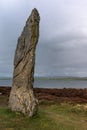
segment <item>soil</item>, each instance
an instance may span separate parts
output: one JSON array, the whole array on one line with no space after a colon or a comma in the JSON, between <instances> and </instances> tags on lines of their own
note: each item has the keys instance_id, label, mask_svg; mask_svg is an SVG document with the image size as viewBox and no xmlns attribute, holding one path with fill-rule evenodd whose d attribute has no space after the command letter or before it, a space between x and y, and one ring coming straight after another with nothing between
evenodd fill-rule
<instances>
[{"instance_id":1,"label":"soil","mask_svg":"<svg viewBox=\"0 0 87 130\"><path fill-rule=\"evenodd\" d=\"M74 89L70 88L59 89L55 89L39 88L34 88L34 91L35 95L39 101L40 102L47 101L52 102L52 101L56 103L61 103L65 102L72 103L81 103L79 104L87 103L87 91L86 87L85 89L78 89L72 88ZM7 104L9 97L11 89L12 88L8 86L8 87L3 86L1 87L0 88L0 105L4 105Z\"/></svg>"}]
</instances>

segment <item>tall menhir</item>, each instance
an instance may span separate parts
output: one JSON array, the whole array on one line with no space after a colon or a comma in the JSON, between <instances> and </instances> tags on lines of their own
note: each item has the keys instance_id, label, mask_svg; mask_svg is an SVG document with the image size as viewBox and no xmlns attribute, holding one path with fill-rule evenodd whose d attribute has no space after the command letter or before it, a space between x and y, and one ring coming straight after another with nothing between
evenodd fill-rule
<instances>
[{"instance_id":1,"label":"tall menhir","mask_svg":"<svg viewBox=\"0 0 87 130\"><path fill-rule=\"evenodd\" d=\"M35 57L35 51L39 36L39 25L40 17L38 12L37 9L33 9L30 16L26 22L26 25L25 25L22 33L18 40L17 48L16 48L14 60L14 67L13 82L11 91L9 99L9 107L10 107L12 111L17 111L21 112L26 115L31 116L33 116L37 111L38 104L38 100L35 97L33 91L34 75Z\"/></svg>"}]
</instances>

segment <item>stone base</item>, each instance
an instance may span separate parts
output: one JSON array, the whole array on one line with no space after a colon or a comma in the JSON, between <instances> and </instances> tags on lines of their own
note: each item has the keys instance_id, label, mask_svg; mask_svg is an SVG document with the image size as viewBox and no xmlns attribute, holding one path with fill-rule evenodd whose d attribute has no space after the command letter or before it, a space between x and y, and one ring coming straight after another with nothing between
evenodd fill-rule
<instances>
[{"instance_id":1,"label":"stone base","mask_svg":"<svg viewBox=\"0 0 87 130\"><path fill-rule=\"evenodd\" d=\"M10 97L9 100L9 106L13 112L14 111L15 111L23 113L24 115L28 115L30 117L34 115L37 111L38 107L38 100L34 97L33 90L31 89L27 90L26 88L25 91L23 87L20 88L16 89L11 91ZM13 90L15 88L14 86Z\"/></svg>"}]
</instances>

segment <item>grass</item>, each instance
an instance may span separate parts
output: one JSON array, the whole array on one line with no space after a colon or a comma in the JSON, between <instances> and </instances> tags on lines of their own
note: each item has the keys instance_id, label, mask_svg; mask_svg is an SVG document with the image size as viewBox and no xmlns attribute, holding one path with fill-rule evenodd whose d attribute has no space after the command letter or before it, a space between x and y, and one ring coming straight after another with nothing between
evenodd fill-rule
<instances>
[{"instance_id":1,"label":"grass","mask_svg":"<svg viewBox=\"0 0 87 130\"><path fill-rule=\"evenodd\" d=\"M37 115L31 118L23 116L22 114L11 112L6 106L0 107L0 130L87 130L87 111L86 107L78 105L74 106L75 105L70 105L65 103L64 105L64 103L60 105L56 104L52 104L46 105L48 104L43 104L39 106L39 110Z\"/></svg>"}]
</instances>

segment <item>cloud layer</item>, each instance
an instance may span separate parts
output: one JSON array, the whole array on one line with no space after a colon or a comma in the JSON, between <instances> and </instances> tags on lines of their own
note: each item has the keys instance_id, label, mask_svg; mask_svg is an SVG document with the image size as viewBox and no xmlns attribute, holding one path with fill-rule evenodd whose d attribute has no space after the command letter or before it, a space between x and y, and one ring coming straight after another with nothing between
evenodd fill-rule
<instances>
[{"instance_id":1,"label":"cloud layer","mask_svg":"<svg viewBox=\"0 0 87 130\"><path fill-rule=\"evenodd\" d=\"M20 35L26 20L30 14L32 9L35 7L39 10L41 18L40 27L40 37L37 49L36 56L36 61L35 74L41 76L47 75L66 76L87 76L87 62L86 58L87 52L87 13L86 15L87 9L87 1L85 0L76 0L78 1L72 0L53 0L44 1L36 0L37 1L31 0L33 1L27 0L28 1L22 0L10 0L2 0L4 1L0 1L0 76L12 76L13 70L13 64L14 54L17 42L17 40Z\"/></svg>"}]
</instances>

